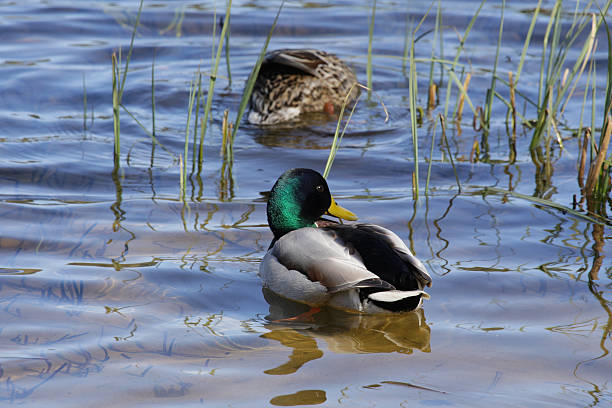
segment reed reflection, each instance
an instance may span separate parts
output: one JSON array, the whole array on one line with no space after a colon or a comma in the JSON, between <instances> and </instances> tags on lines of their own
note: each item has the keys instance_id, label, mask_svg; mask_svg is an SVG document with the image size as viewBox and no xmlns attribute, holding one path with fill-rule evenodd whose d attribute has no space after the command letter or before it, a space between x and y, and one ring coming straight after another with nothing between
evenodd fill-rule
<instances>
[{"instance_id":1,"label":"reed reflection","mask_svg":"<svg viewBox=\"0 0 612 408\"><path fill-rule=\"evenodd\" d=\"M309 310L309 306L280 297L266 288L262 288L263 294L269 305L269 315L265 318L269 321L263 326L270 331L259 337L278 342L292 351L288 361L279 366L263 371L269 375L285 375L294 373L307 363L323 357L324 351L319 348L323 341L327 350L338 354L393 353L411 354L416 350L430 353L430 328L427 324L423 310L397 314L369 315L350 313L330 308L326 308L306 319L293 321L286 320L305 313Z\"/></svg>"}]
</instances>

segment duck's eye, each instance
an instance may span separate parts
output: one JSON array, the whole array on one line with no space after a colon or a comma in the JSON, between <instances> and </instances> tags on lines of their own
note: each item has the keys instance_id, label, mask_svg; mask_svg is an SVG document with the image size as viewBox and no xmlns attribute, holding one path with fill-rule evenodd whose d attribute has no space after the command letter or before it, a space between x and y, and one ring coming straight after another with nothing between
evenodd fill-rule
<instances>
[{"instance_id":1,"label":"duck's eye","mask_svg":"<svg viewBox=\"0 0 612 408\"><path fill-rule=\"evenodd\" d=\"M317 191L321 193L325 191L323 190L325 190L323 185L317 185L316 188Z\"/></svg>"}]
</instances>

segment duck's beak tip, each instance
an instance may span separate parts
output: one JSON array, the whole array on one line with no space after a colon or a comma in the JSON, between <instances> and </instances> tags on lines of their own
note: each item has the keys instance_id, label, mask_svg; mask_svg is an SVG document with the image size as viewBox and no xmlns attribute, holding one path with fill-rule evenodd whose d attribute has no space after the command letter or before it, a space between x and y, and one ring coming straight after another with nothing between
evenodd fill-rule
<instances>
[{"instance_id":1,"label":"duck's beak tip","mask_svg":"<svg viewBox=\"0 0 612 408\"><path fill-rule=\"evenodd\" d=\"M336 217L350 221L356 221L358 218L354 213L338 205L332 197L332 201L330 206L327 212L331 215Z\"/></svg>"}]
</instances>

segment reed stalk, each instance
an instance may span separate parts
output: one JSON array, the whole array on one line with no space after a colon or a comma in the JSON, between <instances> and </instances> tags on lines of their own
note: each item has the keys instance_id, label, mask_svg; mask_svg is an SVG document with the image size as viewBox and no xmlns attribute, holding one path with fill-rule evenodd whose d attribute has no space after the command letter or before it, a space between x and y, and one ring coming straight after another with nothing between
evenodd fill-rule
<instances>
[{"instance_id":1,"label":"reed stalk","mask_svg":"<svg viewBox=\"0 0 612 408\"><path fill-rule=\"evenodd\" d=\"M432 39L431 59L429 73L429 86L430 92L429 96L430 98L428 103L430 107L435 106L431 99L432 95L431 94L431 89L434 84L433 76L434 72L435 48L438 35L440 35L441 13L441 0L438 0L438 4L435 23L433 41Z\"/></svg>"},{"instance_id":2,"label":"reed stalk","mask_svg":"<svg viewBox=\"0 0 612 408\"><path fill-rule=\"evenodd\" d=\"M436 130L437 127L435 122L434 121L432 128L432 135L430 143L430 152L427 173L425 188L424 192L425 196L427 196L429 189L429 185L432 165L435 140L435 136Z\"/></svg>"},{"instance_id":3,"label":"reed stalk","mask_svg":"<svg viewBox=\"0 0 612 408\"><path fill-rule=\"evenodd\" d=\"M518 84L522 71L523 66L525 61L527 50L530 44L532 36L535 26L541 7L542 0L538 0L538 2L534 10L531 22L524 42L523 47L516 74L516 78L515 83Z\"/></svg>"},{"instance_id":4,"label":"reed stalk","mask_svg":"<svg viewBox=\"0 0 612 408\"><path fill-rule=\"evenodd\" d=\"M85 74L84 72L82 77L83 81L83 131L86 132L87 128L87 92Z\"/></svg>"},{"instance_id":5,"label":"reed stalk","mask_svg":"<svg viewBox=\"0 0 612 408\"><path fill-rule=\"evenodd\" d=\"M458 63L459 58L463 50L468 37L474 24L476 20L479 15L482 8L486 2L486 0L483 0L478 7L465 30L463 34L460 38L459 45L456 52L455 57L448 71L452 76L453 81L456 85L458 81L457 77L454 72L454 71ZM451 92L452 84L450 81L447 84L445 105L444 112L444 117L448 117L448 110ZM471 106L473 111L475 112L473 105L469 102ZM466 99L469 101L469 98Z\"/></svg>"},{"instance_id":6,"label":"reed stalk","mask_svg":"<svg viewBox=\"0 0 612 408\"><path fill-rule=\"evenodd\" d=\"M375 18L376 4L376 0L373 0L372 10L369 27L368 43L367 60L366 73L367 79L368 99L372 98L371 97L372 81L372 51L373 35Z\"/></svg>"},{"instance_id":7,"label":"reed stalk","mask_svg":"<svg viewBox=\"0 0 612 408\"><path fill-rule=\"evenodd\" d=\"M495 93L496 79L497 65L498 67L499 51L500 51L502 38L504 21L505 1L506 0L502 0L501 7L501 14L499 26L498 38L495 56L494 60L493 71L491 81L491 85L487 94L486 107L484 111L484 126L488 129L490 126L490 122L492 115L492 109L493 101Z\"/></svg>"},{"instance_id":8,"label":"reed stalk","mask_svg":"<svg viewBox=\"0 0 612 408\"><path fill-rule=\"evenodd\" d=\"M190 88L188 104L187 122L185 131L183 159L182 178L182 185L186 187L186 174L187 172L185 168L187 164L188 160L188 155L189 139L191 118L196 97L197 93L197 85L198 81L194 78L190 84ZM183 196L185 191L182 191Z\"/></svg>"},{"instance_id":9,"label":"reed stalk","mask_svg":"<svg viewBox=\"0 0 612 408\"><path fill-rule=\"evenodd\" d=\"M510 103L510 110L512 118L512 128L515 133L516 130L516 103L515 86L516 86L513 75L512 71L508 71L509 81Z\"/></svg>"},{"instance_id":10,"label":"reed stalk","mask_svg":"<svg viewBox=\"0 0 612 408\"><path fill-rule=\"evenodd\" d=\"M137 14L135 23L133 28L129 47L125 65L121 82L121 86L119 90L119 103L121 103L123 93L126 80L132 53L133 52L135 36L138 28L142 9L143 8L144 0L141 0L139 6Z\"/></svg>"},{"instance_id":11,"label":"reed stalk","mask_svg":"<svg viewBox=\"0 0 612 408\"><path fill-rule=\"evenodd\" d=\"M114 141L114 158L115 168L119 167L120 151L120 128L119 105L119 92L118 85L119 75L117 63L117 58L116 53L112 53L112 99L113 119Z\"/></svg>"},{"instance_id":12,"label":"reed stalk","mask_svg":"<svg viewBox=\"0 0 612 408\"><path fill-rule=\"evenodd\" d=\"M222 144L220 153L225 161L227 158L227 149L226 147L230 136L228 131L229 127L228 124L228 120L229 110L225 109L223 114L222 127Z\"/></svg>"},{"instance_id":13,"label":"reed stalk","mask_svg":"<svg viewBox=\"0 0 612 408\"><path fill-rule=\"evenodd\" d=\"M204 119L202 122L202 126L198 155L198 165L200 169L202 164L201 159L203 156L203 140L206 133L207 124L210 114L215 85L221 53L229 24L224 24L219 37L219 42L216 49L216 53L211 74L209 78L209 85L204 112ZM231 12L232 0L228 0L226 10L226 17L229 18ZM216 19L215 24L216 26Z\"/></svg>"},{"instance_id":14,"label":"reed stalk","mask_svg":"<svg viewBox=\"0 0 612 408\"><path fill-rule=\"evenodd\" d=\"M445 119L443 115L439 114L438 116L441 124L442 133L441 134L441 139L443 144L446 148L449 158L455 177L458 188L458 192L461 193L462 190L457 171L453 160L452 155L448 141L446 135L446 128Z\"/></svg>"},{"instance_id":15,"label":"reed stalk","mask_svg":"<svg viewBox=\"0 0 612 408\"><path fill-rule=\"evenodd\" d=\"M408 58L409 48L409 44L411 40L411 36L410 33L412 32L411 27L411 21L409 18L409 13L408 11L406 17L405 26L404 43L402 57L402 74L406 77L406 65ZM408 3L408 9L410 6Z\"/></svg>"},{"instance_id":16,"label":"reed stalk","mask_svg":"<svg viewBox=\"0 0 612 408\"><path fill-rule=\"evenodd\" d=\"M347 120L346 121L341 133L340 132L340 127L349 98L352 94L355 86L361 86L358 84L353 84L349 91L344 98L338 118L333 140L323 174L323 178L327 178L330 172L336 154L340 146L341 141L349 124L358 102L361 97L361 92L357 99L353 104L351 111Z\"/></svg>"},{"instance_id":17,"label":"reed stalk","mask_svg":"<svg viewBox=\"0 0 612 408\"><path fill-rule=\"evenodd\" d=\"M119 67L121 64L121 52L119 49L119 61L116 53L112 53L112 95L113 117L114 143L114 164L115 170L118 169L120 162L120 121L119 108L122 104L122 98L124 90L125 82L127 78L129 64L134 46L134 41L139 23L144 0L141 0L133 29L124 69L122 75Z\"/></svg>"},{"instance_id":18,"label":"reed stalk","mask_svg":"<svg viewBox=\"0 0 612 408\"><path fill-rule=\"evenodd\" d=\"M437 103L436 97L437 91L437 86L435 83L431 83L428 88L428 109L432 111L435 107Z\"/></svg>"},{"instance_id":19,"label":"reed stalk","mask_svg":"<svg viewBox=\"0 0 612 408\"><path fill-rule=\"evenodd\" d=\"M470 71L466 75L463 85L463 92L459 92L459 100L456 112L456 116L455 117L458 122L460 122L461 121L463 112L465 99L471 78L472 75Z\"/></svg>"},{"instance_id":20,"label":"reed stalk","mask_svg":"<svg viewBox=\"0 0 612 408\"><path fill-rule=\"evenodd\" d=\"M416 64L414 58L414 30L412 35L413 39L410 49L409 60L410 71L409 78L409 107L410 111L411 127L413 150L413 160L414 164L413 177L413 192L415 200L418 200L419 196L419 168L418 135L417 130L418 128L416 112L418 91L417 86L417 81Z\"/></svg>"},{"instance_id":21,"label":"reed stalk","mask_svg":"<svg viewBox=\"0 0 612 408\"><path fill-rule=\"evenodd\" d=\"M584 116L585 110L587 103L587 98L589 95L589 90L590 90L593 77L595 63L594 58L591 58L589 65L589 69L587 74L587 78L585 88L583 94L583 101L582 101L578 128L576 132L577 135L581 135L584 124ZM594 49L597 49L597 41L594 47Z\"/></svg>"},{"instance_id":22,"label":"reed stalk","mask_svg":"<svg viewBox=\"0 0 612 408\"><path fill-rule=\"evenodd\" d=\"M610 221L596 214L591 214L587 215L583 213L557 203L547 199L523 194L510 190L506 190L495 187L485 187L483 193L505 194L534 203L535 204L542 205L560 210L563 214L569 214L577 218L599 225L604 225Z\"/></svg>"},{"instance_id":23,"label":"reed stalk","mask_svg":"<svg viewBox=\"0 0 612 408\"><path fill-rule=\"evenodd\" d=\"M248 79L241 99L229 142L227 146L230 158L230 160L233 160L233 143L244 113L249 103L253 88L263 61L272 35L276 26L279 17L284 5L284 0L283 0L280 5L274 20L271 26L263 46L260 52L258 59L251 72Z\"/></svg>"},{"instance_id":24,"label":"reed stalk","mask_svg":"<svg viewBox=\"0 0 612 408\"><path fill-rule=\"evenodd\" d=\"M199 114L201 108L202 96L202 74L199 66L198 70L197 93L195 104L195 113L193 135L193 146L192 148L194 153L192 159L192 174L195 170L195 165L197 161L198 165L198 170L201 170L201 166L202 160L199 149L197 149L197 155L195 154L196 150L196 146L198 134Z\"/></svg>"},{"instance_id":25,"label":"reed stalk","mask_svg":"<svg viewBox=\"0 0 612 408\"><path fill-rule=\"evenodd\" d=\"M586 128L584 131L583 139L580 151L579 159L578 172L578 183L581 188L584 188L584 174L585 170L589 144L591 137L591 128Z\"/></svg>"},{"instance_id":26,"label":"reed stalk","mask_svg":"<svg viewBox=\"0 0 612 408\"><path fill-rule=\"evenodd\" d=\"M228 87L231 87L232 83L231 69L230 64L230 17L232 17L228 15L226 19L222 21L222 25L228 24L228 28L226 32L225 47L225 52L227 72L228 82Z\"/></svg>"},{"instance_id":27,"label":"reed stalk","mask_svg":"<svg viewBox=\"0 0 612 408\"><path fill-rule=\"evenodd\" d=\"M181 202L185 202L185 174L184 163L182 155L179 155L179 197Z\"/></svg>"},{"instance_id":28,"label":"reed stalk","mask_svg":"<svg viewBox=\"0 0 612 408\"><path fill-rule=\"evenodd\" d=\"M341 133L340 131L340 127L344 114L345 109L348 104L349 96L353 94L353 91L356 86L365 89L367 88L363 85L356 82L350 89L343 101L339 115L334 136L326 164L323 174L323 178L327 178L330 172L336 154L339 149L341 141L343 137L361 96L361 92L353 103L350 113L345 123ZM389 119L389 115L386 107L384 103L374 91L373 93L379 100L379 102L385 113L385 124Z\"/></svg>"},{"instance_id":29,"label":"reed stalk","mask_svg":"<svg viewBox=\"0 0 612 408\"><path fill-rule=\"evenodd\" d=\"M155 118L156 109L155 88L155 53L153 56L151 71L151 114L152 118L151 133L154 137L156 133ZM155 140L153 140L153 145L155 145Z\"/></svg>"}]
</instances>

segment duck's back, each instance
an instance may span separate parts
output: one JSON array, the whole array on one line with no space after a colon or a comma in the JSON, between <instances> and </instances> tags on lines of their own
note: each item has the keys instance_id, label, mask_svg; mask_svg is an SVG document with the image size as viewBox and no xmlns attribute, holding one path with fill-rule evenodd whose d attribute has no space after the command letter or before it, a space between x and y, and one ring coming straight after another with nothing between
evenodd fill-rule
<instances>
[{"instance_id":1,"label":"duck's back","mask_svg":"<svg viewBox=\"0 0 612 408\"><path fill-rule=\"evenodd\" d=\"M355 74L348 66L335 55L316 50L298 49L300 50L278 50L268 53L263 62L251 96L251 111L248 118L251 123L262 124L272 124L291 120L304 113L311 112L324 112L327 102L335 106L340 106L346 96L357 81ZM356 98L358 91L354 90L349 102Z\"/></svg>"},{"instance_id":2,"label":"duck's back","mask_svg":"<svg viewBox=\"0 0 612 408\"><path fill-rule=\"evenodd\" d=\"M339 224L322 228L335 234L343 245L360 258L367 269L399 290L416 290L431 285L431 278L420 260L416 258L397 235L388 229L372 224L352 224L346 225Z\"/></svg>"}]
</instances>

